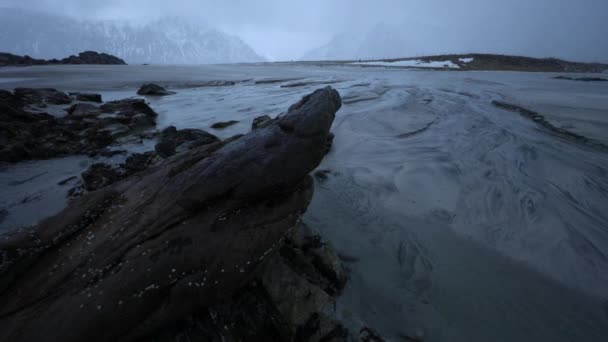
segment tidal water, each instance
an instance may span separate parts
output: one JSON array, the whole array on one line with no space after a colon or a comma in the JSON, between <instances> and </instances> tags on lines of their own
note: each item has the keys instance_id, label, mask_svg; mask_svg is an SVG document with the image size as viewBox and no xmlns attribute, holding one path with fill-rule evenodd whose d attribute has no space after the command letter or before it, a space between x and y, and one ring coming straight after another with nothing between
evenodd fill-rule
<instances>
[{"instance_id":1,"label":"tidal water","mask_svg":"<svg viewBox=\"0 0 608 342\"><path fill-rule=\"evenodd\" d=\"M355 329L365 325L372 326L389 340L399 341L418 336L427 341L608 341L608 150L600 147L608 144L608 84L557 80L549 73L430 71L327 65L264 64L250 65L181 67L139 66L62 66L0 69L0 88L29 87L53 87L66 91L89 91L101 93L105 100L133 97L140 84L153 81L177 91L177 95L147 99L159 115L159 127L202 128L224 138L249 131L253 117L264 115L276 116L313 89L330 85L339 90L344 103L333 124L334 146L318 169L329 170L329 178L317 181L315 195L304 220L335 246L351 272L346 291L333 308L344 323ZM85 170L94 160L83 155L45 161L28 162L0 168L0 232L35 222L60 210L67 202L65 196L71 185L58 183ZM493 106L494 99L511 103L539 112L551 124L592 140L593 144L560 135L519 114ZM239 119L239 123L223 130L210 129L213 122ZM153 143L129 144L128 149L139 152L153 147ZM235 81L233 86L209 86L208 81Z\"/></svg>"}]
</instances>

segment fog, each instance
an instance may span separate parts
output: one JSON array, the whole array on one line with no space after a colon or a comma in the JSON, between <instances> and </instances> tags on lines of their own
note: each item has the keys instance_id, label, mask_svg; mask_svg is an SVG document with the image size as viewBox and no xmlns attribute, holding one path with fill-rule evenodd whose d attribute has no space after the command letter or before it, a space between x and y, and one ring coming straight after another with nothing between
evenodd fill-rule
<instances>
[{"instance_id":1,"label":"fog","mask_svg":"<svg viewBox=\"0 0 608 342\"><path fill-rule=\"evenodd\" d=\"M128 1L114 0L97 1L69 0L0 0L0 6L35 9L82 19L117 19L140 23L171 15L203 23L240 37L260 54L271 60L286 60L299 59L309 51L327 43L336 35L346 33L356 37L363 37L380 24L403 35L405 41L414 40L417 48L403 52L415 54L465 52L490 52L566 58L587 61L608 61L608 42L604 34L608 31L608 1L602 0L464 0L458 1L436 0L332 0L285 1L281 0L132 0Z\"/></svg>"}]
</instances>

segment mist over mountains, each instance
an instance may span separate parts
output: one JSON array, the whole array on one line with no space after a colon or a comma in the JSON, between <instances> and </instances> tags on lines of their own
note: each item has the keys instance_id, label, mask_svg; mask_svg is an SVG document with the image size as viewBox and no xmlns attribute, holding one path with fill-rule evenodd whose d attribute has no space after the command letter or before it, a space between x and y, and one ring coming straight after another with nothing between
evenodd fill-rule
<instances>
[{"instance_id":1,"label":"mist over mountains","mask_svg":"<svg viewBox=\"0 0 608 342\"><path fill-rule=\"evenodd\" d=\"M301 60L336 60L359 59L373 59L394 58L448 53L469 52L466 39L461 39L447 28L439 26L434 26L414 21L409 21L397 25L381 22L373 26L367 31L355 33L345 33L334 36L328 43L305 54Z\"/></svg>"},{"instance_id":2,"label":"mist over mountains","mask_svg":"<svg viewBox=\"0 0 608 342\"><path fill-rule=\"evenodd\" d=\"M119 57L130 63L177 64L201 64L255 62L265 61L253 49L239 38L205 25L188 21L175 17L170 17L143 24L134 24L123 21L91 20L82 21L62 16L20 9L0 8L0 51L46 59L61 58L87 50L91 50L108 53Z\"/></svg>"},{"instance_id":3,"label":"mist over mountains","mask_svg":"<svg viewBox=\"0 0 608 342\"><path fill-rule=\"evenodd\" d=\"M299 58L302 60L332 60L379 59L409 57L444 54L484 53L528 56L537 58L552 57L580 61L602 61L606 59L594 57L600 55L604 45L582 28L578 28L580 38L574 42L567 42L559 32L567 30L567 26L556 28L552 34L537 30L529 30L514 25L507 33L490 26L473 29L459 29L451 25L442 23L433 24L412 19L402 22L390 23L381 21L367 29L337 34L331 37L327 43L319 47L312 49Z\"/></svg>"}]
</instances>

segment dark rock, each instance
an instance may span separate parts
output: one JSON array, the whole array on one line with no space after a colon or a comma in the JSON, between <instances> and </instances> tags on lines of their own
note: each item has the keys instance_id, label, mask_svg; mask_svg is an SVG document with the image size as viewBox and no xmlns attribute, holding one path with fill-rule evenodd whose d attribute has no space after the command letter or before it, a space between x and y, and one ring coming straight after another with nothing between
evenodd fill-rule
<instances>
[{"instance_id":1,"label":"dark rock","mask_svg":"<svg viewBox=\"0 0 608 342\"><path fill-rule=\"evenodd\" d=\"M239 122L240 121L231 120L230 121L220 122L215 123L211 125L211 128L216 129L222 129L233 125Z\"/></svg>"},{"instance_id":2,"label":"dark rock","mask_svg":"<svg viewBox=\"0 0 608 342\"><path fill-rule=\"evenodd\" d=\"M78 179L78 177L76 176L71 176L57 183L58 185L62 186L67 184Z\"/></svg>"},{"instance_id":3,"label":"dark rock","mask_svg":"<svg viewBox=\"0 0 608 342\"><path fill-rule=\"evenodd\" d=\"M7 218L9 214L7 210L5 209L0 209L0 223L1 223Z\"/></svg>"},{"instance_id":4,"label":"dark rock","mask_svg":"<svg viewBox=\"0 0 608 342\"><path fill-rule=\"evenodd\" d=\"M193 148L217 142L220 140L215 136L205 131L197 129L188 129L178 130L173 126L169 126L161 132L159 142L156 144L155 149L161 157L165 158L173 155L177 153L189 150Z\"/></svg>"},{"instance_id":5,"label":"dark rock","mask_svg":"<svg viewBox=\"0 0 608 342\"><path fill-rule=\"evenodd\" d=\"M311 263L309 273L303 273L281 254L268 254L268 261L262 268L254 279L237 291L234 296L218 305L206 308L186 318L157 334L154 341L176 341L182 339L189 340L219 341L224 340L241 341L349 341L349 332L332 317L324 312L328 304L332 305L335 297L326 292L310 280L322 277ZM325 245L316 235L313 240L317 242L311 245L307 239L312 232L306 225L298 224L287 240L290 247L296 249L305 255Z\"/></svg>"},{"instance_id":6,"label":"dark rock","mask_svg":"<svg viewBox=\"0 0 608 342\"><path fill-rule=\"evenodd\" d=\"M123 175L128 176L143 171L147 169L159 160L155 152L146 152L144 153L136 153L129 156L126 160L121 166L124 170Z\"/></svg>"},{"instance_id":7,"label":"dark rock","mask_svg":"<svg viewBox=\"0 0 608 342\"><path fill-rule=\"evenodd\" d=\"M267 78L265 79L261 79L255 80L254 84L269 84L280 83L290 81L300 80L302 78Z\"/></svg>"},{"instance_id":8,"label":"dark rock","mask_svg":"<svg viewBox=\"0 0 608 342\"><path fill-rule=\"evenodd\" d=\"M175 92L169 91L168 91L164 88L158 85L150 83L151 84L145 84L141 86L137 93L138 95L153 96L163 96L175 94Z\"/></svg>"},{"instance_id":9,"label":"dark rock","mask_svg":"<svg viewBox=\"0 0 608 342\"><path fill-rule=\"evenodd\" d=\"M333 133L330 132L327 138L326 145L326 149L325 153L328 154L331 150L331 148L333 144L334 137L335 137Z\"/></svg>"},{"instance_id":10,"label":"dark rock","mask_svg":"<svg viewBox=\"0 0 608 342\"><path fill-rule=\"evenodd\" d=\"M0 162L17 162L30 159L43 159L76 154L96 154L118 139L128 135L132 135L155 126L156 114L143 100L129 99L109 102L98 107L87 103L78 103L70 107L67 116L59 118L46 114L28 112L30 106L40 106L49 103L57 104L71 101L67 95L54 89L37 89L17 88L14 95L9 92L0 92Z\"/></svg>"},{"instance_id":11,"label":"dark rock","mask_svg":"<svg viewBox=\"0 0 608 342\"><path fill-rule=\"evenodd\" d=\"M85 103L76 103L67 109L68 115L76 116L77 117L92 116L96 116L100 114L101 114L101 110L96 106L91 104Z\"/></svg>"},{"instance_id":12,"label":"dark rock","mask_svg":"<svg viewBox=\"0 0 608 342\"><path fill-rule=\"evenodd\" d=\"M105 149L101 149L103 150L93 152L88 155L91 157L101 156L104 157L113 157L117 155L122 155L127 154L127 150L119 150Z\"/></svg>"},{"instance_id":13,"label":"dark rock","mask_svg":"<svg viewBox=\"0 0 608 342\"><path fill-rule=\"evenodd\" d=\"M270 116L266 115L263 115L265 116L255 117L252 123L252 130L260 128L263 128L271 124L273 120L272 119Z\"/></svg>"},{"instance_id":14,"label":"dark rock","mask_svg":"<svg viewBox=\"0 0 608 342\"><path fill-rule=\"evenodd\" d=\"M84 93L69 93L69 95L73 96L76 100L86 102L94 102L101 103L102 101L102 97L100 94Z\"/></svg>"},{"instance_id":15,"label":"dark rock","mask_svg":"<svg viewBox=\"0 0 608 342\"><path fill-rule=\"evenodd\" d=\"M553 79L564 80L578 81L589 82L604 82L608 81L608 79L604 78L594 77L575 77L561 76L557 76Z\"/></svg>"},{"instance_id":16,"label":"dark rock","mask_svg":"<svg viewBox=\"0 0 608 342\"><path fill-rule=\"evenodd\" d=\"M51 88L15 88L14 91L14 96L19 99L22 103L26 104L41 105L51 104L58 105L70 104L72 102L68 95L55 89Z\"/></svg>"},{"instance_id":17,"label":"dark rock","mask_svg":"<svg viewBox=\"0 0 608 342\"><path fill-rule=\"evenodd\" d=\"M126 65L125 61L117 57L104 53L100 53L92 51L85 51L78 54L78 56L70 56L59 61L58 64L86 64L109 65Z\"/></svg>"},{"instance_id":18,"label":"dark rock","mask_svg":"<svg viewBox=\"0 0 608 342\"><path fill-rule=\"evenodd\" d=\"M46 61L37 59L34 59L29 56L21 56L15 55L8 53L0 53L0 67L5 66L22 66L41 65L46 64Z\"/></svg>"},{"instance_id":19,"label":"dark rock","mask_svg":"<svg viewBox=\"0 0 608 342\"><path fill-rule=\"evenodd\" d=\"M166 160L159 165L119 182L71 201L66 209L26 231L18 231L0 238L0 303L0 340L15 341L130 341L142 339L195 313L221 304L233 297L256 276L307 207L312 196L313 184L308 174L321 163L329 129L341 104L338 92L328 87L306 97L270 126L256 130L228 144L219 142L200 147ZM325 295L319 294L314 302L323 303Z\"/></svg>"},{"instance_id":20,"label":"dark rock","mask_svg":"<svg viewBox=\"0 0 608 342\"><path fill-rule=\"evenodd\" d=\"M360 330L360 334L359 338L361 342L384 342L385 340L381 337L379 333L373 329L368 327L364 327Z\"/></svg>"},{"instance_id":21,"label":"dark rock","mask_svg":"<svg viewBox=\"0 0 608 342\"><path fill-rule=\"evenodd\" d=\"M119 169L107 164L103 163L95 163L88 168L82 175L86 191L92 191L103 188L109 185L114 183L118 180L122 178L121 173Z\"/></svg>"},{"instance_id":22,"label":"dark rock","mask_svg":"<svg viewBox=\"0 0 608 342\"><path fill-rule=\"evenodd\" d=\"M123 60L111 55L103 53L99 53L91 51L85 51L76 56L70 56L61 60L54 59L50 60L35 59L28 56L20 56L7 53L0 53L0 67L5 66L24 66L41 65L64 64L113 64L122 65L126 64Z\"/></svg>"},{"instance_id":23,"label":"dark rock","mask_svg":"<svg viewBox=\"0 0 608 342\"><path fill-rule=\"evenodd\" d=\"M215 87L232 86L236 84L238 82L233 81L221 80L214 80L203 83L198 84L195 86L204 87Z\"/></svg>"},{"instance_id":24,"label":"dark rock","mask_svg":"<svg viewBox=\"0 0 608 342\"><path fill-rule=\"evenodd\" d=\"M111 101L104 104L100 107L103 112L109 114L113 114L121 118L126 118L130 120L133 117L138 114L143 114L148 117L155 118L159 115L143 100L141 99L125 99L121 100Z\"/></svg>"},{"instance_id":25,"label":"dark rock","mask_svg":"<svg viewBox=\"0 0 608 342\"><path fill-rule=\"evenodd\" d=\"M90 166L82 175L84 190L89 191L95 191L106 187L139 172L146 170L156 163L160 161L160 159L155 152L148 152L144 153L136 153L129 156L124 163L117 165L112 165L104 163L96 163ZM77 189L73 189L78 195L82 195L84 191L77 191ZM79 184L76 188L80 188Z\"/></svg>"},{"instance_id":26,"label":"dark rock","mask_svg":"<svg viewBox=\"0 0 608 342\"><path fill-rule=\"evenodd\" d=\"M331 174L331 170L319 170L314 173L314 176L318 181L323 182L327 180L329 175Z\"/></svg>"},{"instance_id":27,"label":"dark rock","mask_svg":"<svg viewBox=\"0 0 608 342\"><path fill-rule=\"evenodd\" d=\"M0 104L5 104L3 105L9 106L16 109L21 107L21 104L18 98L15 96L9 91L0 89Z\"/></svg>"}]
</instances>

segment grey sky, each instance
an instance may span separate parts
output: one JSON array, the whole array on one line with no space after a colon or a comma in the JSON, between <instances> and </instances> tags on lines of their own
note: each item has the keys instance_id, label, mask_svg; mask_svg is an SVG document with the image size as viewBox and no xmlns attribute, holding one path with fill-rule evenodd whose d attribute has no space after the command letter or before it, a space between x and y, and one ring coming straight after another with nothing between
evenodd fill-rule
<instances>
[{"instance_id":1,"label":"grey sky","mask_svg":"<svg viewBox=\"0 0 608 342\"><path fill-rule=\"evenodd\" d=\"M126 19L136 21L146 21L166 15L183 16L206 23L241 37L259 53L275 60L297 59L309 50L328 42L333 35L345 32L362 34L379 23L409 28L407 34L416 35L418 30L444 32L428 40L428 51L457 52L474 51L542 55L585 60L608 61L608 0L602 0L372 0L313 0L299 1L277 0L78 0L0 0L0 5L17 6L67 14L79 18L110 19Z\"/></svg>"}]
</instances>

